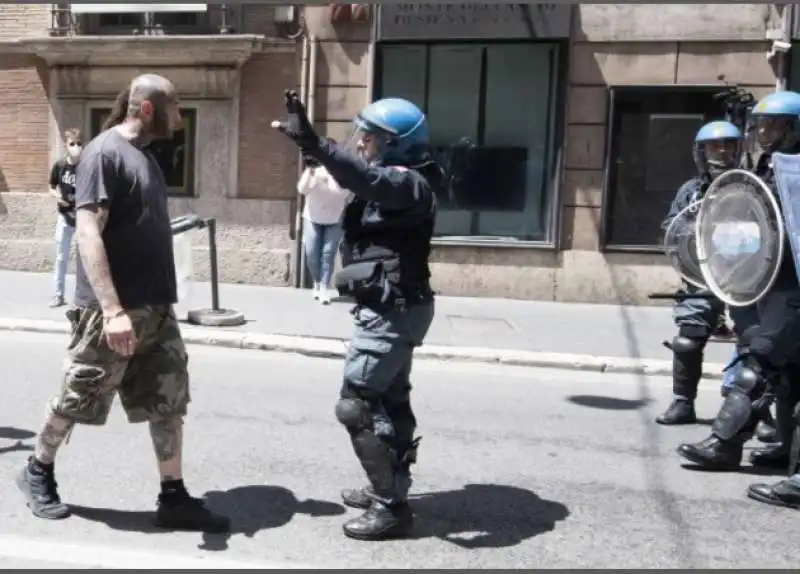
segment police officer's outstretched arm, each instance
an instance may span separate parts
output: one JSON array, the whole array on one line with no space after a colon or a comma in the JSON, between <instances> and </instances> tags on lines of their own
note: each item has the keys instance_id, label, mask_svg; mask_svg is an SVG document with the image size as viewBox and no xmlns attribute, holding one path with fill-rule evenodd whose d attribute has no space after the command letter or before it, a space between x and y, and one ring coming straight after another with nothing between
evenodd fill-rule
<instances>
[{"instance_id":1,"label":"police officer's outstretched arm","mask_svg":"<svg viewBox=\"0 0 800 574\"><path fill-rule=\"evenodd\" d=\"M288 117L284 122L274 121L272 125L296 143L304 152L318 160L328 171L341 187L347 189L360 199L377 203L384 209L394 210L405 209L420 201L428 203L432 196L432 191L425 178L410 170L392 165L387 166L370 163L331 141L318 136L310 124L303 105L294 90L286 90L286 102ZM427 131L427 123L424 126Z\"/></svg>"}]
</instances>

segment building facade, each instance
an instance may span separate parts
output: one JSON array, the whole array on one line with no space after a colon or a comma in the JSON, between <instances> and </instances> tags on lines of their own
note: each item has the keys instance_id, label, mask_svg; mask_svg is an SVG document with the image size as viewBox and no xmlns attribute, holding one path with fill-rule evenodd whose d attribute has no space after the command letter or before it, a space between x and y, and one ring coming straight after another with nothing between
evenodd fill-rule
<instances>
[{"instance_id":1,"label":"building facade","mask_svg":"<svg viewBox=\"0 0 800 574\"><path fill-rule=\"evenodd\" d=\"M345 140L354 114L373 97L406 96L424 107L429 116L435 153L455 175L441 195L433 269L435 288L444 294L566 301L644 303L648 292L673 288L677 279L659 248L659 224L678 185L693 174L690 143L699 125L723 113L714 95L727 85L742 85L758 97L773 90L786 70L765 56L786 28L781 7L767 4L690 5L554 4L430 4L336 5L295 8L255 5L149 5L155 12L113 13L93 5L0 5L0 109L9 137L0 142L0 252L4 268L35 270L51 269L55 210L45 193L49 164L62 153L59 133L73 125L95 134L114 97L136 73L147 70L173 77L181 93L185 127L162 152L170 167L171 205L175 215L191 212L218 218L220 279L227 281L293 286L301 283L295 184L298 175L297 152L269 127L269 121L282 116L282 89L299 88L320 133ZM194 262L202 276L209 266L203 237L198 234Z\"/></svg>"}]
</instances>

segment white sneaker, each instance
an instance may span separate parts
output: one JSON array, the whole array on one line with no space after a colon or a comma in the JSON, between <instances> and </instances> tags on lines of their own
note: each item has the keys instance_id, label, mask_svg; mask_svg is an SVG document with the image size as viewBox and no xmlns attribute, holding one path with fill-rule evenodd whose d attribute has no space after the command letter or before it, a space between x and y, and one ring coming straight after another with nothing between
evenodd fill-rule
<instances>
[{"instance_id":1,"label":"white sneaker","mask_svg":"<svg viewBox=\"0 0 800 574\"><path fill-rule=\"evenodd\" d=\"M317 283L315 283L313 289L313 299L315 300L319 300L321 295L321 284Z\"/></svg>"},{"instance_id":2,"label":"white sneaker","mask_svg":"<svg viewBox=\"0 0 800 574\"><path fill-rule=\"evenodd\" d=\"M321 301L323 305L327 305L331 303L331 295L329 290L327 289L322 289L320 295L320 301Z\"/></svg>"}]
</instances>

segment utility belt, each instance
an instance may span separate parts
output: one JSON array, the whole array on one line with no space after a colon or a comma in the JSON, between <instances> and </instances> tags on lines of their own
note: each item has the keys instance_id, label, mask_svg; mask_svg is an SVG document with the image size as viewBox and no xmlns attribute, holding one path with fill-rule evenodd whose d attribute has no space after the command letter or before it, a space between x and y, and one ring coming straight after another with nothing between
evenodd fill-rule
<instances>
[{"instance_id":1,"label":"utility belt","mask_svg":"<svg viewBox=\"0 0 800 574\"><path fill-rule=\"evenodd\" d=\"M399 257L390 259L353 262L338 272L335 278L335 285L340 295L352 297L358 304L380 313L396 310L405 311L408 307L432 301L433 294L428 281L402 283L401 278Z\"/></svg>"}]
</instances>

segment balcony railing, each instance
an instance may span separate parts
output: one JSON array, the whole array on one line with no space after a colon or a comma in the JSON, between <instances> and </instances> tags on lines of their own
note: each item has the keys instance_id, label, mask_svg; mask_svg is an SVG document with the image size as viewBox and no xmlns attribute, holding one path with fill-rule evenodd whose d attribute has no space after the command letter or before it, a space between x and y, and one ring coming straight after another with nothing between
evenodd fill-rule
<instances>
[{"instance_id":1,"label":"balcony railing","mask_svg":"<svg viewBox=\"0 0 800 574\"><path fill-rule=\"evenodd\" d=\"M101 12L99 8L86 11L78 7L88 5L66 4L54 4L51 10L51 20L50 35L54 37L119 35L148 36L179 35L211 35L236 33L236 24L239 15L237 8L226 4L204 4L204 11L190 11L193 5L186 5L186 11L154 9L153 11L141 11L142 5L131 4L131 12L120 11L119 5L114 6L114 11Z\"/></svg>"}]
</instances>

